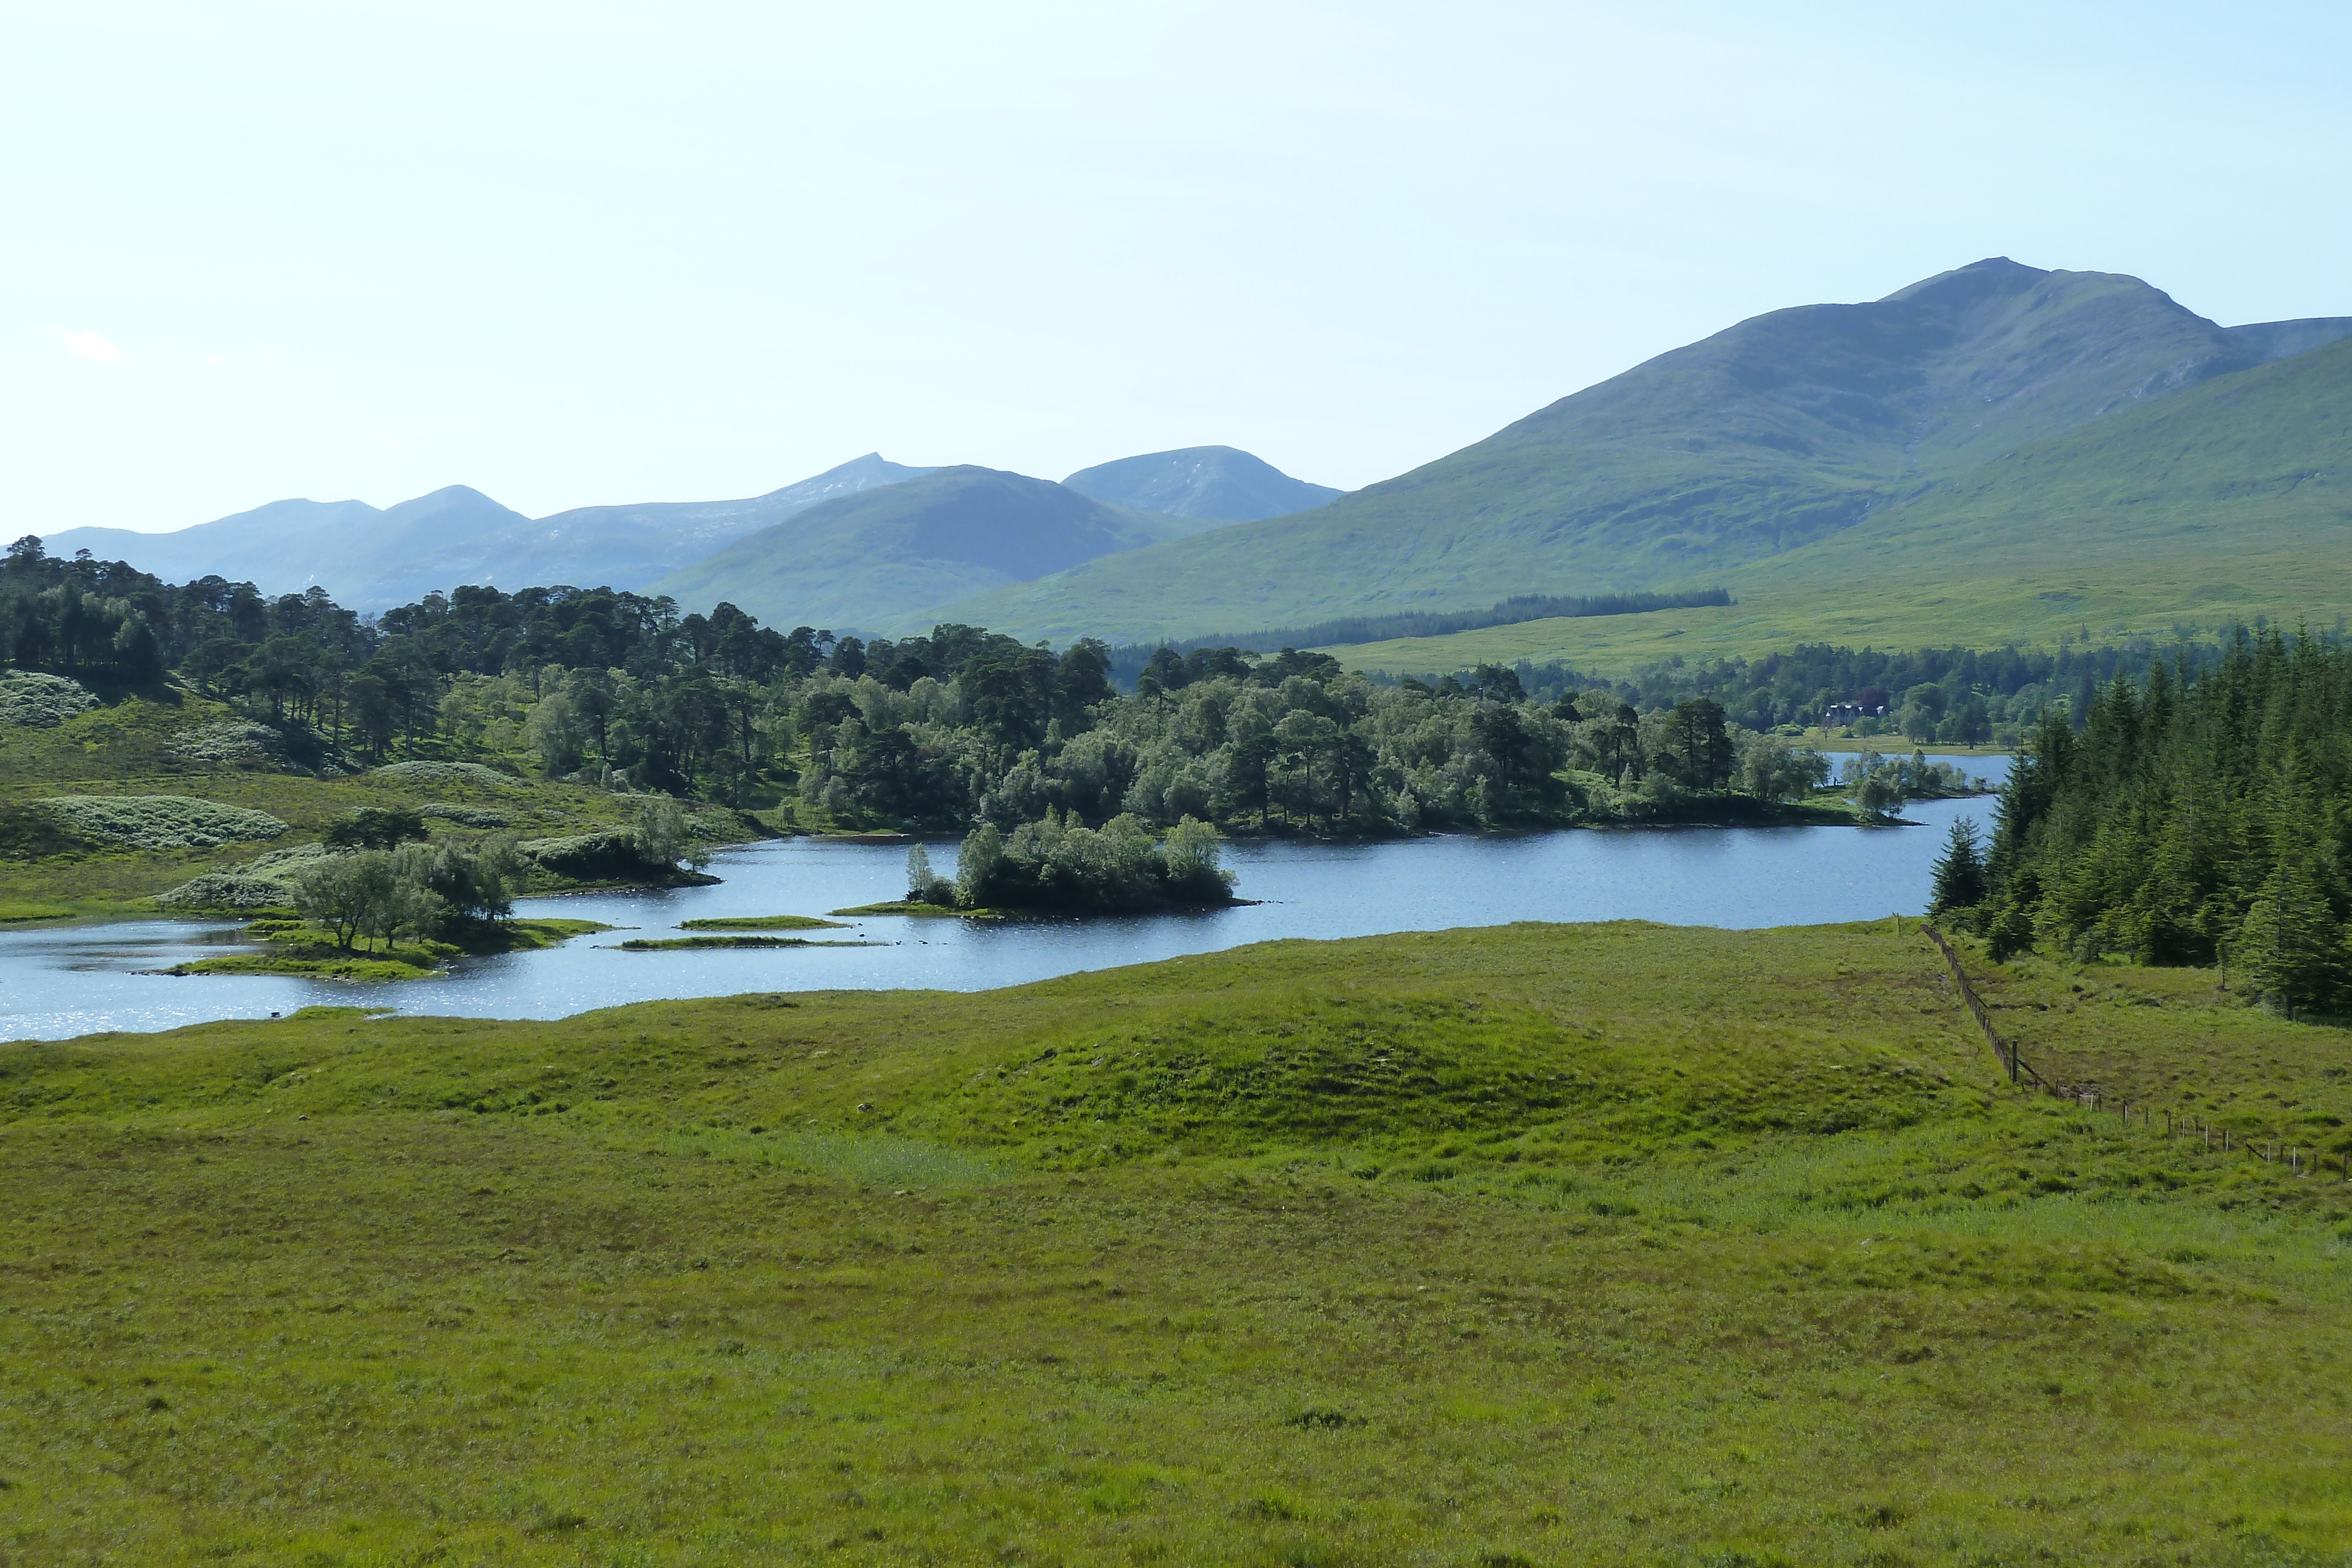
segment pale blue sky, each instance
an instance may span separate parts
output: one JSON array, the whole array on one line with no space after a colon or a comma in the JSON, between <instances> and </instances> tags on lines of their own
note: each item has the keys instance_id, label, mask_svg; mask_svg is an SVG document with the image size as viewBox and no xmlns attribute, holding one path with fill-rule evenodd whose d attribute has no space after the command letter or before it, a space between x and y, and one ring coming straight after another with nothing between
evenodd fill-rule
<instances>
[{"instance_id":1,"label":"pale blue sky","mask_svg":"<svg viewBox=\"0 0 2352 1568\"><path fill-rule=\"evenodd\" d=\"M1868 298L1981 256L2137 274L2222 322L2351 312L2352 7L2332 5L112 5L0 4L0 535L88 524L172 528L289 495L390 502L465 482L534 516L577 504L754 495L875 448L903 463L976 462L1048 476L1142 450L1224 441L1317 482L1358 486L1448 452L1555 398L1742 317L1790 303Z\"/></svg>"}]
</instances>

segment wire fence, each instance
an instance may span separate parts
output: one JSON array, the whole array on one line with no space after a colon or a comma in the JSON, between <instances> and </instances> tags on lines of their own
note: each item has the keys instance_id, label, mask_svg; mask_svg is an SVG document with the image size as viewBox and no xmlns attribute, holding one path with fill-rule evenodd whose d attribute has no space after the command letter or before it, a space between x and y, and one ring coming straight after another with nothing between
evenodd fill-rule
<instances>
[{"instance_id":1,"label":"wire fence","mask_svg":"<svg viewBox=\"0 0 2352 1568\"><path fill-rule=\"evenodd\" d=\"M1922 922L1921 927L1944 957L1960 998L2013 1084L2027 1085L2094 1112L2113 1112L2129 1127L2137 1114L2139 1124L2154 1130L2159 1111L2120 1098L2105 1098L2096 1085L2062 1085L2049 1079L2022 1060L2015 1041L2003 1040L1948 940L1933 925ZM2201 1117L2164 1109L2160 1113L2166 1137L2200 1136L2207 1149L2223 1153L2247 1152L2273 1164L2284 1160L2295 1176L2318 1175L2323 1169L2324 1152L2272 1139L2248 1138L2235 1129L2215 1125ZM2339 1155L2339 1180L2352 1184L2352 1149Z\"/></svg>"}]
</instances>

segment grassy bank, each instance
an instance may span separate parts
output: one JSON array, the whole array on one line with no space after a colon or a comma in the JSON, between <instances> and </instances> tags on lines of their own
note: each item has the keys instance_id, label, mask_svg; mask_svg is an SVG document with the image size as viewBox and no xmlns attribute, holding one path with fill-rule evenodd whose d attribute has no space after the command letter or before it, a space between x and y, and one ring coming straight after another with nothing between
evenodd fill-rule
<instances>
[{"instance_id":1,"label":"grassy bank","mask_svg":"<svg viewBox=\"0 0 2352 1568\"><path fill-rule=\"evenodd\" d=\"M653 1003L548 1024L365 1018L349 1012L0 1049L0 1197L11 1218L0 1312L0 1549L38 1563L2339 1563L2352 1539L2347 1186L2005 1087L1923 937L1884 925L1769 932L1545 925L1256 947L973 996L880 991ZM2263 1136L2337 1149L2352 1106L2343 1031L2244 1011L2202 974L2027 963L1986 974L1988 998L2038 1064Z\"/></svg>"}]
</instances>

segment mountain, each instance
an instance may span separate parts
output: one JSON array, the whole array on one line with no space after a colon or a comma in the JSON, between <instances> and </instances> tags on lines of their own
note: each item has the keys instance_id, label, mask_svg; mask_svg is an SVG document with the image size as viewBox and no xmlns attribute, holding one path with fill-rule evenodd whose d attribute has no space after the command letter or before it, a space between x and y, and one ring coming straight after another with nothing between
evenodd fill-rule
<instances>
[{"instance_id":1,"label":"mountain","mask_svg":"<svg viewBox=\"0 0 2352 1568\"><path fill-rule=\"evenodd\" d=\"M1181 517L1231 521L1250 521L1311 509L1339 497L1344 491L1293 478L1252 455L1229 446L1210 445L1133 456L1078 471L1063 480L1064 486L1111 505Z\"/></svg>"},{"instance_id":2,"label":"mountain","mask_svg":"<svg viewBox=\"0 0 2352 1568\"><path fill-rule=\"evenodd\" d=\"M528 518L465 486L451 486L383 510L355 501L286 500L175 532L153 534L103 528L66 529L44 540L50 554L68 555L83 547L175 581L212 575L254 582L267 593L294 592L318 582L348 607L373 611L468 582L510 588L561 583L645 590L656 580L744 536L831 500L915 478L933 470L894 464L873 454L752 499L699 503L660 503L578 508L539 519Z\"/></svg>"},{"instance_id":3,"label":"mountain","mask_svg":"<svg viewBox=\"0 0 2352 1568\"><path fill-rule=\"evenodd\" d=\"M1114 507L1053 482L971 465L945 467L885 489L834 499L741 539L657 582L657 590L697 610L724 600L780 627L805 624L872 634L929 628L929 608L1002 585L1023 582L1109 554L1190 536L1218 523Z\"/></svg>"},{"instance_id":4,"label":"mountain","mask_svg":"<svg viewBox=\"0 0 2352 1568\"><path fill-rule=\"evenodd\" d=\"M2168 641L2181 628L2203 631L2261 615L2328 629L2352 606L2352 340L2209 380L1929 484L1842 533L1723 573L1735 605L1596 619L1537 622L1345 650L1350 663L1420 672L1524 658L1618 670L1652 659L1749 655L1806 641L1882 646L2049 644L2063 635L2110 641L2139 634Z\"/></svg>"},{"instance_id":5,"label":"mountain","mask_svg":"<svg viewBox=\"0 0 2352 1568\"><path fill-rule=\"evenodd\" d=\"M832 500L908 481L933 472L932 468L901 465L870 454L816 476L751 499L699 503L658 503L578 508L541 518L496 540L500 555L494 580L507 586L546 582L593 583L643 590L666 573L680 569L745 536Z\"/></svg>"},{"instance_id":6,"label":"mountain","mask_svg":"<svg viewBox=\"0 0 2352 1568\"><path fill-rule=\"evenodd\" d=\"M2250 368L2334 329L2326 321L2222 329L2138 279L2108 273L2046 271L1997 257L1928 278L1874 302L1798 307L1754 318L1560 400L1466 449L1299 516L1240 524L1221 531L1214 554L1162 544L950 608L952 617L1034 635L1135 638L1235 632L1394 610L1479 608L1513 594L1630 591L1717 580L1729 569L1837 535L1928 485L2042 440Z\"/></svg>"},{"instance_id":7,"label":"mountain","mask_svg":"<svg viewBox=\"0 0 2352 1568\"><path fill-rule=\"evenodd\" d=\"M383 510L356 500L328 503L291 498L171 533L149 534L104 528L61 530L43 541L51 555L69 555L81 548L102 559L121 559L170 580L190 580L209 575L254 582L267 593L298 592L314 583L324 583L341 603L359 608L379 608L467 579L445 575L439 565L461 551L468 541L528 523L528 519L467 486L452 486Z\"/></svg>"}]
</instances>

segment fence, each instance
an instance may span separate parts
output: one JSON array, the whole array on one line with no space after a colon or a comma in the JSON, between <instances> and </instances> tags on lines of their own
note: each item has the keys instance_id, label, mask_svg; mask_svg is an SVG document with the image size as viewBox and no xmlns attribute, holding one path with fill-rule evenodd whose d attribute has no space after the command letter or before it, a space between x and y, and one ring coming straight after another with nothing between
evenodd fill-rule
<instances>
[{"instance_id":1,"label":"fence","mask_svg":"<svg viewBox=\"0 0 2352 1568\"><path fill-rule=\"evenodd\" d=\"M2021 1058L2015 1042L2003 1040L1948 939L1934 926L1922 922L1922 929L1942 954L1962 1000L2014 1084L2029 1080L2033 1086L2053 1096L2072 1101L2094 1112L2102 1109L2100 1090L2095 1086L2061 1086L2051 1082ZM2275 1140L2242 1140L2231 1129L2216 1127L2198 1117L2176 1114L2168 1109L2163 1113L2166 1136L2200 1135L2210 1151L2217 1146L2222 1153L2251 1152L2272 1163L2284 1157L2296 1176L2320 1174L2322 1152L2283 1145ZM2142 1124L2153 1129L2157 1111L2122 1099L2111 1106L2128 1127L2137 1110ZM2352 1184L2352 1149L2341 1155L2341 1180Z\"/></svg>"}]
</instances>

